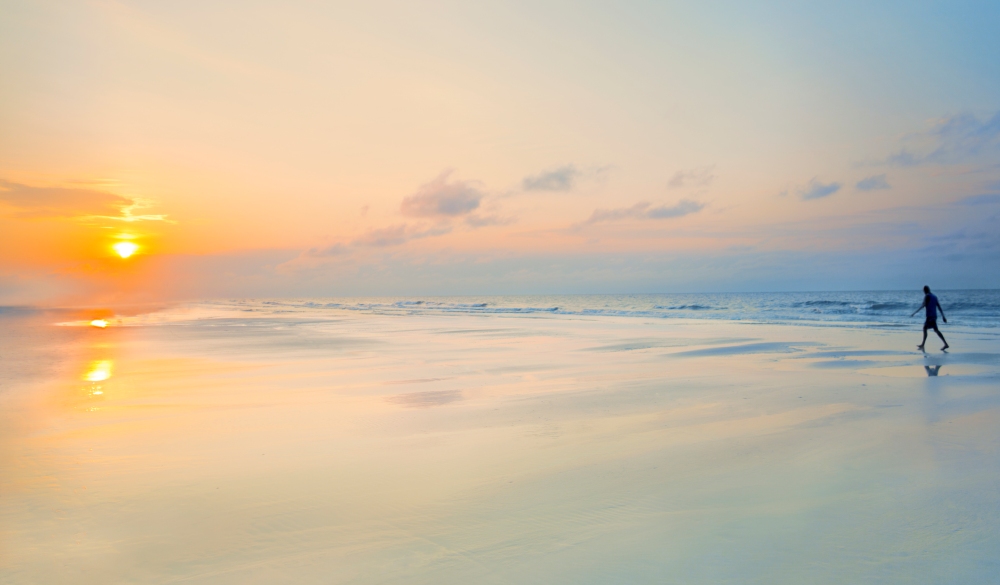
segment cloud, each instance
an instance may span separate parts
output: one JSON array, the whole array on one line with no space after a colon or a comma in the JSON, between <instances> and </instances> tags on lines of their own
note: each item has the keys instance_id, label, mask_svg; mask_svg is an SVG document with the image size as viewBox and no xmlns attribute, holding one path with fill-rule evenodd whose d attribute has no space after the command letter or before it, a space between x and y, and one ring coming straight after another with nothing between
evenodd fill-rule
<instances>
[{"instance_id":1,"label":"cloud","mask_svg":"<svg viewBox=\"0 0 1000 585\"><path fill-rule=\"evenodd\" d=\"M20 210L19 215L23 217L44 217L48 218L102 215L119 215L123 209L133 204L132 200L118 195L101 191L88 189L33 187L21 184L0 180L0 200Z\"/></svg>"},{"instance_id":2,"label":"cloud","mask_svg":"<svg viewBox=\"0 0 1000 585\"><path fill-rule=\"evenodd\" d=\"M305 256L317 258L322 258L340 256L348 253L352 250L350 247L342 243L338 243L322 248L312 248L305 252Z\"/></svg>"},{"instance_id":3,"label":"cloud","mask_svg":"<svg viewBox=\"0 0 1000 585\"><path fill-rule=\"evenodd\" d=\"M662 206L650 209L646 213L646 217L652 219L658 219L679 217L695 213L704 208L704 204L689 200L682 200L673 206Z\"/></svg>"},{"instance_id":4,"label":"cloud","mask_svg":"<svg viewBox=\"0 0 1000 585\"><path fill-rule=\"evenodd\" d=\"M802 200L810 200L823 198L833 194L840 190L842 186L841 183L834 182L825 184L820 182L814 177L808 184L798 189L798 194Z\"/></svg>"},{"instance_id":5,"label":"cloud","mask_svg":"<svg viewBox=\"0 0 1000 585\"><path fill-rule=\"evenodd\" d=\"M340 242L324 247L315 247L301 252L297 257L281 264L278 268L283 273L292 271L312 269L322 265L350 263L357 260L359 254L363 248L384 248L401 245L409 241L446 234L452 232L452 228L447 222L429 226L422 224L416 225L400 223L388 227L371 229L347 244Z\"/></svg>"},{"instance_id":6,"label":"cloud","mask_svg":"<svg viewBox=\"0 0 1000 585\"><path fill-rule=\"evenodd\" d=\"M515 222L517 219L510 217L502 217L496 214L486 215L473 214L465 217L465 222L471 227L476 228L494 226L508 225Z\"/></svg>"},{"instance_id":7,"label":"cloud","mask_svg":"<svg viewBox=\"0 0 1000 585\"><path fill-rule=\"evenodd\" d=\"M957 204L962 205L970 206L991 205L1000 203L1000 194L982 194L964 198L956 202Z\"/></svg>"},{"instance_id":8,"label":"cloud","mask_svg":"<svg viewBox=\"0 0 1000 585\"><path fill-rule=\"evenodd\" d=\"M905 148L887 158L886 163L898 166L916 166L928 164L946 165L962 163L983 155L1000 154L1000 112L996 112L990 119L982 120L971 114L959 114L938 120L929 131L919 134L914 138L925 145L926 154L915 153Z\"/></svg>"},{"instance_id":9,"label":"cloud","mask_svg":"<svg viewBox=\"0 0 1000 585\"><path fill-rule=\"evenodd\" d=\"M920 157L904 149L886 158L886 162L891 165L905 167L917 166L923 162Z\"/></svg>"},{"instance_id":10,"label":"cloud","mask_svg":"<svg viewBox=\"0 0 1000 585\"><path fill-rule=\"evenodd\" d=\"M856 189L862 191L883 190L891 188L886 179L886 174L879 175L874 175L863 179L856 184Z\"/></svg>"},{"instance_id":11,"label":"cloud","mask_svg":"<svg viewBox=\"0 0 1000 585\"><path fill-rule=\"evenodd\" d=\"M351 259L360 248L383 248L401 245L409 241L448 234L454 228L445 220L432 225L402 223L380 228L373 228L348 243L339 242L325 247L314 247L300 253L298 257L284 264L284 268L291 269L313 266L337 259ZM500 223L489 223L491 218L481 218L481 225L500 225ZM476 225L472 221L469 225ZM471 220L473 215L466 219Z\"/></svg>"},{"instance_id":12,"label":"cloud","mask_svg":"<svg viewBox=\"0 0 1000 585\"><path fill-rule=\"evenodd\" d=\"M583 173L574 165L570 164L558 168L542 172L536 175L525 177L522 181L522 188L526 191L567 191L572 189L576 181Z\"/></svg>"},{"instance_id":13,"label":"cloud","mask_svg":"<svg viewBox=\"0 0 1000 585\"><path fill-rule=\"evenodd\" d=\"M401 211L404 215L412 217L453 217L465 215L478 208L484 195L471 181L457 181L450 183L447 180L452 171L448 170L423 186L414 194L403 199L401 206Z\"/></svg>"},{"instance_id":14,"label":"cloud","mask_svg":"<svg viewBox=\"0 0 1000 585\"><path fill-rule=\"evenodd\" d=\"M135 215L134 210L147 206L139 200L103 191L91 189L47 187L34 187L0 179L0 201L18 209L16 216L26 218L45 218L106 219L131 222L138 221L165 221L166 215Z\"/></svg>"},{"instance_id":15,"label":"cloud","mask_svg":"<svg viewBox=\"0 0 1000 585\"><path fill-rule=\"evenodd\" d=\"M647 202L640 202L629 208L607 209L596 209L588 219L584 223L590 224L625 219L638 219L643 217L650 204Z\"/></svg>"},{"instance_id":16,"label":"cloud","mask_svg":"<svg viewBox=\"0 0 1000 585\"><path fill-rule=\"evenodd\" d=\"M691 186L695 187L708 185L715 179L714 166L709 166L700 169L696 169L685 171L679 171L668 181L668 187L672 189L681 188L687 186Z\"/></svg>"},{"instance_id":17,"label":"cloud","mask_svg":"<svg viewBox=\"0 0 1000 585\"><path fill-rule=\"evenodd\" d=\"M377 247L383 247L399 245L411 240L447 234L453 229L449 225L424 226L416 226L405 223L400 223L389 227L373 229L354 240L353 244L358 246Z\"/></svg>"},{"instance_id":18,"label":"cloud","mask_svg":"<svg viewBox=\"0 0 1000 585\"><path fill-rule=\"evenodd\" d=\"M665 206L651 207L649 202L640 202L630 207L613 209L597 209L583 224L591 224L629 219L660 219L680 217L698 212L706 206L704 204L690 200L685 199L672 206Z\"/></svg>"}]
</instances>

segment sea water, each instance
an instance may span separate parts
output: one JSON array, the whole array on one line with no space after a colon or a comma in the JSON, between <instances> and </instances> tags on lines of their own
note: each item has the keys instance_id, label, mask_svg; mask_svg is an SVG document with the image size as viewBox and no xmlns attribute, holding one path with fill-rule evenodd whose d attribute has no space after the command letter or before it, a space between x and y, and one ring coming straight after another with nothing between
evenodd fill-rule
<instances>
[{"instance_id":1,"label":"sea water","mask_svg":"<svg viewBox=\"0 0 1000 585\"><path fill-rule=\"evenodd\" d=\"M232 300L211 302L208 306L254 312L314 311L323 309L357 311L379 314L546 314L633 317L664 319L703 319L744 321L777 324L787 323L863 327L902 327L922 324L922 314L910 315L922 305L923 293L919 291L849 291L843 292L712 293L592 295L531 295L432 297L369 297L324 299L320 298L285 300ZM950 290L937 293L949 325L976 328L994 328L1000 326L1000 290Z\"/></svg>"}]
</instances>

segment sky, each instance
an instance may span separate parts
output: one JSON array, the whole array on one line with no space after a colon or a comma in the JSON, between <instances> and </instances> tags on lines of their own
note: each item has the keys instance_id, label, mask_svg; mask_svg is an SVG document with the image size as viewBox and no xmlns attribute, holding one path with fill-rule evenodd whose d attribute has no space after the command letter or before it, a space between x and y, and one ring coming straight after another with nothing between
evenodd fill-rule
<instances>
[{"instance_id":1,"label":"sky","mask_svg":"<svg viewBox=\"0 0 1000 585\"><path fill-rule=\"evenodd\" d=\"M0 304L87 304L204 298L825 290L1000 288L1000 6L995 2L562 2L542 0L493 2L117 1L0 0ZM124 259L114 246L134 244L135 253Z\"/></svg>"}]
</instances>

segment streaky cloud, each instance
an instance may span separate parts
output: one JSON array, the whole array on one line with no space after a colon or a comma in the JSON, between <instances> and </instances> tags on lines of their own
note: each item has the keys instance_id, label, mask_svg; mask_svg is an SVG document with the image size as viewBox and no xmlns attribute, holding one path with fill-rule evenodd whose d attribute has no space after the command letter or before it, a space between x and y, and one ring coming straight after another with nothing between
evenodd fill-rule
<instances>
[{"instance_id":1,"label":"streaky cloud","mask_svg":"<svg viewBox=\"0 0 1000 585\"><path fill-rule=\"evenodd\" d=\"M314 247L308 250L305 254L307 256L317 258L321 258L341 256L349 253L351 250L350 246L341 243L337 243L330 246L319 248Z\"/></svg>"},{"instance_id":2,"label":"streaky cloud","mask_svg":"<svg viewBox=\"0 0 1000 585\"><path fill-rule=\"evenodd\" d=\"M827 183L820 182L814 177L809 183L799 189L798 194L802 200L813 200L827 197L835 193L841 189L842 184L837 182Z\"/></svg>"},{"instance_id":3,"label":"streaky cloud","mask_svg":"<svg viewBox=\"0 0 1000 585\"><path fill-rule=\"evenodd\" d=\"M134 200L123 196L103 191L90 189L47 187L34 187L0 179L0 200L16 209L18 217L49 218L111 217L118 219L122 218L126 209L132 210L135 204Z\"/></svg>"},{"instance_id":4,"label":"streaky cloud","mask_svg":"<svg viewBox=\"0 0 1000 585\"><path fill-rule=\"evenodd\" d=\"M296 258L283 264L283 268L291 270L312 266L328 261L348 259L354 256L363 248L382 248L398 246L414 240L443 235L450 233L454 228L445 220L433 225L400 223L384 227L371 229L348 243L339 242L323 247L314 247L301 252ZM487 222L482 225L492 225Z\"/></svg>"},{"instance_id":5,"label":"streaky cloud","mask_svg":"<svg viewBox=\"0 0 1000 585\"><path fill-rule=\"evenodd\" d=\"M451 225L416 226L404 223L371 230L353 241L352 243L357 246L374 247L385 247L399 245L413 240L442 235L452 232Z\"/></svg>"},{"instance_id":6,"label":"streaky cloud","mask_svg":"<svg viewBox=\"0 0 1000 585\"><path fill-rule=\"evenodd\" d=\"M574 186L576 181L582 173L575 165L569 164L550 170L526 177L522 181L522 188L526 191L566 191L571 190Z\"/></svg>"},{"instance_id":7,"label":"streaky cloud","mask_svg":"<svg viewBox=\"0 0 1000 585\"><path fill-rule=\"evenodd\" d=\"M926 154L917 153L905 148L887 157L886 163L896 166L908 167L926 165L949 165L966 163L983 156L993 156L1000 155L1000 110L991 117L985 120L968 113L959 114L943 118L937 121L930 130L916 135L917 139L929 145Z\"/></svg>"},{"instance_id":8,"label":"streaky cloud","mask_svg":"<svg viewBox=\"0 0 1000 585\"><path fill-rule=\"evenodd\" d=\"M886 159L886 163L890 165L902 167L910 167L917 166L925 161L922 158L912 153L905 149L903 149L898 152L891 155Z\"/></svg>"},{"instance_id":9,"label":"streaky cloud","mask_svg":"<svg viewBox=\"0 0 1000 585\"><path fill-rule=\"evenodd\" d=\"M640 202L630 207L611 209L597 209L592 214L583 224L592 224L630 219L635 220L650 220L680 217L698 212L704 208L705 204L688 199L684 199L672 206L665 206L651 207L650 202Z\"/></svg>"},{"instance_id":10,"label":"streaky cloud","mask_svg":"<svg viewBox=\"0 0 1000 585\"><path fill-rule=\"evenodd\" d=\"M140 198L124 196L100 190L92 189L49 187L34 187L0 179L0 201L16 209L15 217L41 219L69 219L85 221L104 220L130 223L144 221L155 221L175 223L162 214L135 214L136 210L151 206L149 202Z\"/></svg>"},{"instance_id":11,"label":"streaky cloud","mask_svg":"<svg viewBox=\"0 0 1000 585\"><path fill-rule=\"evenodd\" d=\"M485 194L475 186L473 181L460 181L448 182L448 178L453 171L448 169L431 181L421 186L417 193L404 198L400 209L403 215L411 217L453 217L465 215L477 209Z\"/></svg>"},{"instance_id":12,"label":"streaky cloud","mask_svg":"<svg viewBox=\"0 0 1000 585\"><path fill-rule=\"evenodd\" d=\"M956 202L956 204L968 206L979 206L1000 204L1000 193L995 193L991 194L984 194L976 195L964 198Z\"/></svg>"},{"instance_id":13,"label":"streaky cloud","mask_svg":"<svg viewBox=\"0 0 1000 585\"><path fill-rule=\"evenodd\" d=\"M502 217L496 214L486 215L473 214L466 216L465 223L474 228L508 225L514 223L517 219L510 217Z\"/></svg>"},{"instance_id":14,"label":"streaky cloud","mask_svg":"<svg viewBox=\"0 0 1000 585\"><path fill-rule=\"evenodd\" d=\"M715 179L714 169L714 165L702 168L676 172L668 182L668 188L675 189L689 186L700 187L707 186Z\"/></svg>"},{"instance_id":15,"label":"streaky cloud","mask_svg":"<svg viewBox=\"0 0 1000 585\"><path fill-rule=\"evenodd\" d=\"M672 206L662 206L650 209L645 214L647 218L654 219L658 219L680 217L697 212L704 208L704 204L690 200L683 200Z\"/></svg>"},{"instance_id":16,"label":"streaky cloud","mask_svg":"<svg viewBox=\"0 0 1000 585\"><path fill-rule=\"evenodd\" d=\"M861 191L884 190L889 189L892 187L887 183L886 174L880 174L867 177L859 181L856 185L856 189Z\"/></svg>"},{"instance_id":17,"label":"streaky cloud","mask_svg":"<svg viewBox=\"0 0 1000 585\"><path fill-rule=\"evenodd\" d=\"M650 205L648 202L640 202L628 208L606 209L597 209L593 211L591 216L584 223L590 224L602 222L641 218L645 211Z\"/></svg>"}]
</instances>

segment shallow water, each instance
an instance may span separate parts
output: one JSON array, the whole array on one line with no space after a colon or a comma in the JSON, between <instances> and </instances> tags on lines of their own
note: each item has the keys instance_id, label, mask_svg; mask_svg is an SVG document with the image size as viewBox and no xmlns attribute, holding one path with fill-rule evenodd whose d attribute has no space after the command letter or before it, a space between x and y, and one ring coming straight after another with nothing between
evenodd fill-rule
<instances>
[{"instance_id":1,"label":"shallow water","mask_svg":"<svg viewBox=\"0 0 1000 585\"><path fill-rule=\"evenodd\" d=\"M4 313L1 382L0 575L2 582L294 583L720 583L991 583L1000 568L1000 456L1000 349L992 331L965 327L945 330L955 350L948 354L912 352L920 331L586 314L351 309L242 302L186 305L151 314L113 319L109 329L52 325L87 322L84 314Z\"/></svg>"}]
</instances>

